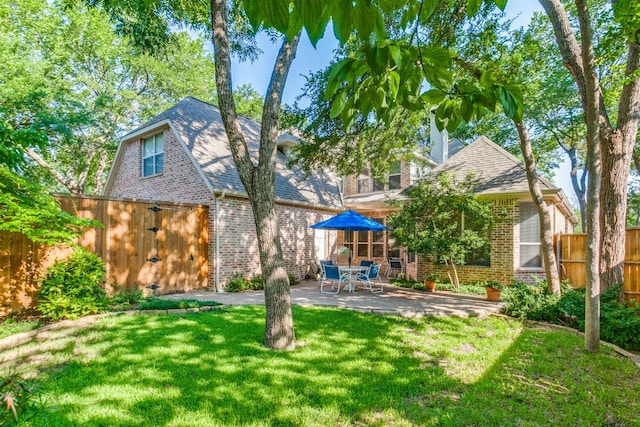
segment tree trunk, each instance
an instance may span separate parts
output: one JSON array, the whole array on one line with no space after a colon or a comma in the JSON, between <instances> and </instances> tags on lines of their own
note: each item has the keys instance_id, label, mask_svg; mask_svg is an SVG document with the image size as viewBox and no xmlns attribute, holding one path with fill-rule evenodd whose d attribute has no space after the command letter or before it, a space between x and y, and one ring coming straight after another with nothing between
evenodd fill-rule
<instances>
[{"instance_id":1,"label":"tree trunk","mask_svg":"<svg viewBox=\"0 0 640 427\"><path fill-rule=\"evenodd\" d=\"M587 159L586 164L589 175L588 194L587 225L588 229L586 255L587 276L585 298L585 347L588 352L595 352L599 350L600 330L600 273L598 260L600 255L600 235L601 231L599 221L600 200L598 196L601 192L600 185L600 146L598 136L600 129L599 117L600 91L595 74L595 65L592 41L590 18L585 0L576 0L577 11L581 30L581 52L585 85L585 115L587 146Z\"/></svg>"},{"instance_id":2,"label":"tree trunk","mask_svg":"<svg viewBox=\"0 0 640 427\"><path fill-rule=\"evenodd\" d=\"M231 78L231 67L227 23L226 0L211 0L213 38L215 58L216 83L221 114L235 163L250 200L255 220L262 272L265 280L265 304L266 312L265 335L265 346L275 349L295 349L295 337L291 307L289 283L281 248L275 204L275 166L280 105L285 82L296 51L299 37L295 37L291 42L285 42L279 52L265 99L259 151L258 166L253 164L238 120L233 96Z\"/></svg>"},{"instance_id":3,"label":"tree trunk","mask_svg":"<svg viewBox=\"0 0 640 427\"><path fill-rule=\"evenodd\" d=\"M530 139L524 123L515 123L518 132L520 145L524 160L530 193L539 215L541 248L548 290L558 296L561 292L557 261L553 245L553 232L551 218L539 184L535 159L533 153Z\"/></svg>"},{"instance_id":4,"label":"tree trunk","mask_svg":"<svg viewBox=\"0 0 640 427\"><path fill-rule=\"evenodd\" d=\"M625 76L626 82L622 89L618 107L618 121L616 129L612 130L605 112L600 112L599 120L600 126L599 133L601 148L603 181L600 194L602 230L601 255L601 272L602 289L606 290L624 281L624 267L626 230L627 186L630 168L638 131L638 126L640 114L640 78L638 74L640 67L640 30L636 35L636 40L632 40L629 44Z\"/></svg>"},{"instance_id":5,"label":"tree trunk","mask_svg":"<svg viewBox=\"0 0 640 427\"><path fill-rule=\"evenodd\" d=\"M604 291L616 285L624 282L624 270L626 227L627 193L627 184L631 161L631 153L626 150L624 136L617 132L600 134L601 164L601 175L608 178L601 181L600 198L601 251L600 262L600 270L601 290Z\"/></svg>"},{"instance_id":6,"label":"tree trunk","mask_svg":"<svg viewBox=\"0 0 640 427\"><path fill-rule=\"evenodd\" d=\"M578 201L580 213L580 217L582 232L585 233L587 229L586 224L586 202L585 198L586 192L586 169L578 180L579 165L577 155L577 146L572 146L571 148L565 151L570 160L571 168L570 176L573 189Z\"/></svg>"}]
</instances>

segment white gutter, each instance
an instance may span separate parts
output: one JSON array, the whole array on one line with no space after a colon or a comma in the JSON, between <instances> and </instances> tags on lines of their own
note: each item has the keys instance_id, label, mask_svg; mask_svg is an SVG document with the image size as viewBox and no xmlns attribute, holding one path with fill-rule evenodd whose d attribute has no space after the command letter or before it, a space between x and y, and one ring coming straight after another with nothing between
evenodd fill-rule
<instances>
[{"instance_id":1,"label":"white gutter","mask_svg":"<svg viewBox=\"0 0 640 427\"><path fill-rule=\"evenodd\" d=\"M222 289L220 281L220 229L219 206L220 200L224 199L226 194L223 190L219 197L216 197L214 192L215 210L215 258L216 280L216 292L222 292Z\"/></svg>"}]
</instances>

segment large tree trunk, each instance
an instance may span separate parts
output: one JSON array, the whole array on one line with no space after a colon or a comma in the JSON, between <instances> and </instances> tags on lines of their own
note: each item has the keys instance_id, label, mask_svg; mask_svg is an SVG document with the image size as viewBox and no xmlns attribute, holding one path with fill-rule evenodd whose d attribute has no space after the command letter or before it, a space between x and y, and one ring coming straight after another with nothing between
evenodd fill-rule
<instances>
[{"instance_id":1,"label":"large tree trunk","mask_svg":"<svg viewBox=\"0 0 640 427\"><path fill-rule=\"evenodd\" d=\"M541 247L544 266L548 290L559 296L561 292L557 262L553 245L553 232L551 218L539 184L535 160L530 139L524 123L515 123L518 132L520 145L525 164L530 193L539 214Z\"/></svg>"},{"instance_id":2,"label":"large tree trunk","mask_svg":"<svg viewBox=\"0 0 640 427\"><path fill-rule=\"evenodd\" d=\"M602 180L600 192L600 210L601 244L600 272L601 290L605 291L613 286L624 282L625 241L626 237L627 185L631 161L631 152L626 149L624 137L620 132L616 131L612 133L601 134L600 138L601 160L601 175L608 178Z\"/></svg>"},{"instance_id":3,"label":"large tree trunk","mask_svg":"<svg viewBox=\"0 0 640 427\"><path fill-rule=\"evenodd\" d=\"M627 82L623 87L619 101L618 110L618 121L616 129L611 129L606 112L601 110L599 118L603 178L600 197L601 203L602 249L601 273L602 289L605 290L624 281L624 267L626 230L627 186L631 162L636 141L640 116L640 79L637 74L640 69L640 30L636 35L636 39L629 43L625 77ZM635 78L630 77L635 74Z\"/></svg>"},{"instance_id":4,"label":"large tree trunk","mask_svg":"<svg viewBox=\"0 0 640 427\"><path fill-rule=\"evenodd\" d=\"M600 273L598 261L601 252L600 241L599 209L601 208L598 196L600 192L600 147L598 135L600 129L599 118L600 90L595 74L595 64L590 21L586 0L576 0L577 11L581 30L581 53L585 85L585 115L587 146L587 159L586 166L589 174L588 195L587 224L588 229L586 254L587 276L585 303L585 347L588 352L595 352L599 350L600 330Z\"/></svg>"},{"instance_id":5,"label":"large tree trunk","mask_svg":"<svg viewBox=\"0 0 640 427\"><path fill-rule=\"evenodd\" d=\"M298 36L290 42L284 42L275 64L264 104L258 164L254 166L238 121L232 92L230 55L228 38L226 0L211 0L213 39L215 54L216 83L221 114L235 163L250 200L255 220L262 271L265 281L265 305L266 309L265 346L276 349L295 349L295 338L290 299L289 281L284 262L278 230L278 224L275 203L275 166L280 105L285 82L298 44Z\"/></svg>"}]
</instances>

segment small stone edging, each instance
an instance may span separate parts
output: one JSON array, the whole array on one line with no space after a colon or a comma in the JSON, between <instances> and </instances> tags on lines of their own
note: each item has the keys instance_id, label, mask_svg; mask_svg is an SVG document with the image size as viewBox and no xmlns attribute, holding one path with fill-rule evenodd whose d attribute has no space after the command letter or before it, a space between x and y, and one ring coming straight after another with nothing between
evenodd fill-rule
<instances>
[{"instance_id":1,"label":"small stone edging","mask_svg":"<svg viewBox=\"0 0 640 427\"><path fill-rule=\"evenodd\" d=\"M523 321L525 326L530 326L528 325L543 327L573 334L578 336L585 337L584 333L576 329L561 325L546 322L516 318L502 314L497 313L493 313L492 316L519 321ZM601 344L610 348L620 355L628 358L640 368L640 355L635 354L607 341L600 340Z\"/></svg>"},{"instance_id":2,"label":"small stone edging","mask_svg":"<svg viewBox=\"0 0 640 427\"><path fill-rule=\"evenodd\" d=\"M93 315L85 316L75 320L64 320L53 323L28 331L8 336L0 340L0 351L21 345L35 338L46 338L49 334L52 331L69 327L87 327L92 325L98 320L102 318L121 315L146 315L169 314L182 314L198 312L206 312L221 309L223 305L217 306L205 306L196 308L153 310L132 310L104 313Z\"/></svg>"}]
</instances>

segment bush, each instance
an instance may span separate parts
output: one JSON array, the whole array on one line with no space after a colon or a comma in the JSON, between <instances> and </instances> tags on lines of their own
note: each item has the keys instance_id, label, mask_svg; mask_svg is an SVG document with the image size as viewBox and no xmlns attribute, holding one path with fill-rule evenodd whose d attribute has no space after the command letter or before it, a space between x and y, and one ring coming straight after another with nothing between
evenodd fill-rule
<instances>
[{"instance_id":1,"label":"bush","mask_svg":"<svg viewBox=\"0 0 640 427\"><path fill-rule=\"evenodd\" d=\"M41 282L38 306L39 311L46 316L54 320L66 318L73 319L86 315L105 311L107 307L107 299L105 291L100 285L103 283L106 271L103 261L96 255L80 249L65 260L57 262L47 270L46 276Z\"/></svg>"},{"instance_id":2,"label":"bush","mask_svg":"<svg viewBox=\"0 0 640 427\"><path fill-rule=\"evenodd\" d=\"M501 312L507 315L523 319L549 321L556 322L558 318L558 309L557 305L560 297L547 291L546 285L541 283L535 284L530 284L518 282L505 289L502 294L502 298L506 305Z\"/></svg>"},{"instance_id":3,"label":"bush","mask_svg":"<svg viewBox=\"0 0 640 427\"><path fill-rule=\"evenodd\" d=\"M251 290L257 290L264 289L264 281L260 275L255 276L251 279L247 279L240 274L241 273L236 272L231 276L227 282L225 289L229 292L241 292Z\"/></svg>"},{"instance_id":4,"label":"bush","mask_svg":"<svg viewBox=\"0 0 640 427\"><path fill-rule=\"evenodd\" d=\"M140 303L143 299L143 294L142 290L138 288L137 283L134 288L127 288L116 286L116 293L110 298L108 303L110 308L113 310L125 310L135 305Z\"/></svg>"},{"instance_id":5,"label":"bush","mask_svg":"<svg viewBox=\"0 0 640 427\"><path fill-rule=\"evenodd\" d=\"M563 285L561 297L548 293L544 281L535 285L517 283L507 289L503 294L503 299L507 304L501 311L505 314L523 319L548 321L554 323L569 326L584 332L585 324L585 288L572 289L569 285ZM640 305L633 303L628 306L622 305L617 302L622 284L608 290L601 295L601 310L600 335L602 340L615 344L630 350L640 350Z\"/></svg>"},{"instance_id":6,"label":"bush","mask_svg":"<svg viewBox=\"0 0 640 427\"><path fill-rule=\"evenodd\" d=\"M290 273L288 273L289 281L291 287L300 283L300 280L294 274Z\"/></svg>"}]
</instances>

